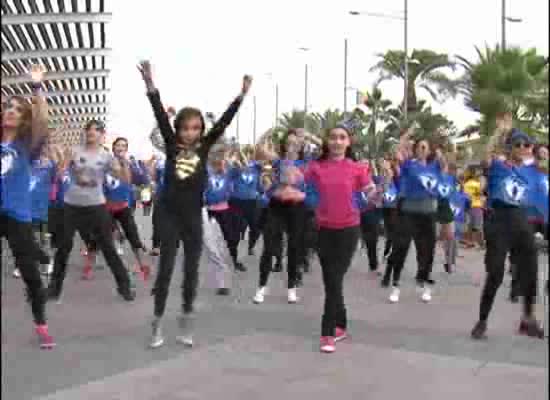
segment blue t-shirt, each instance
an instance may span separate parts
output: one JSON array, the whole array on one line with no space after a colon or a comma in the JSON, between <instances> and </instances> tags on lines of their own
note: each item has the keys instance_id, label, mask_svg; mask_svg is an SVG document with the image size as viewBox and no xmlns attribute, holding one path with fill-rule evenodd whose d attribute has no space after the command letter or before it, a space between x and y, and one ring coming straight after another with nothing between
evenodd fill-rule
<instances>
[{"instance_id":1,"label":"blue t-shirt","mask_svg":"<svg viewBox=\"0 0 550 400\"><path fill-rule=\"evenodd\" d=\"M56 163L50 160L44 161L38 159L32 161L32 175L31 175L29 187L31 199L31 215L33 221L46 222L48 214L49 198L55 178L56 172Z\"/></svg>"},{"instance_id":2,"label":"blue t-shirt","mask_svg":"<svg viewBox=\"0 0 550 400\"><path fill-rule=\"evenodd\" d=\"M549 178L547 173L538 169L535 165L531 167L527 167L530 173L528 174L529 182L529 204L533 209L533 213L535 217L541 217L544 219L544 223L548 223L549 192Z\"/></svg>"},{"instance_id":3,"label":"blue t-shirt","mask_svg":"<svg viewBox=\"0 0 550 400\"><path fill-rule=\"evenodd\" d=\"M126 202L130 205L133 195L133 186L115 177L109 173L107 173L104 182L103 187L105 196L107 201L114 202Z\"/></svg>"},{"instance_id":4,"label":"blue t-shirt","mask_svg":"<svg viewBox=\"0 0 550 400\"><path fill-rule=\"evenodd\" d=\"M490 207L501 205L513 207L527 207L529 204L529 178L528 180L529 167L520 166L516 166L497 160L492 161L488 171L488 203Z\"/></svg>"},{"instance_id":5,"label":"blue t-shirt","mask_svg":"<svg viewBox=\"0 0 550 400\"><path fill-rule=\"evenodd\" d=\"M456 188L458 184L457 178L453 175L442 173L440 179L438 186L438 194L441 199L448 199L456 192Z\"/></svg>"},{"instance_id":6,"label":"blue t-shirt","mask_svg":"<svg viewBox=\"0 0 550 400\"><path fill-rule=\"evenodd\" d=\"M52 202L52 206L57 207L64 207L64 197L66 192L71 184L71 173L67 170L60 176L56 177L57 191L55 196L55 200Z\"/></svg>"},{"instance_id":7,"label":"blue t-shirt","mask_svg":"<svg viewBox=\"0 0 550 400\"><path fill-rule=\"evenodd\" d=\"M6 215L20 222L31 222L31 197L29 194L29 189L31 177L31 163L29 151L19 140L13 142L0 144L0 155L1 159L0 168L0 184L1 188L0 211L2 215Z\"/></svg>"},{"instance_id":8,"label":"blue t-shirt","mask_svg":"<svg viewBox=\"0 0 550 400\"><path fill-rule=\"evenodd\" d=\"M458 191L455 190L449 199L450 206L454 216L454 222L461 224L464 224L466 220L466 215L467 211L471 208L471 201L469 196L462 190Z\"/></svg>"},{"instance_id":9,"label":"blue t-shirt","mask_svg":"<svg viewBox=\"0 0 550 400\"><path fill-rule=\"evenodd\" d=\"M248 165L242 168L235 167L230 169L229 176L232 186L232 192L231 197L236 199L245 200L254 200L260 198L261 189L260 178L262 170L262 166L256 161L251 161Z\"/></svg>"},{"instance_id":10,"label":"blue t-shirt","mask_svg":"<svg viewBox=\"0 0 550 400\"><path fill-rule=\"evenodd\" d=\"M439 198L439 193L438 189L441 179L441 169L438 161L433 161L429 162L425 165L414 159L405 161L401 167L400 180L400 196L404 198L416 200L430 199Z\"/></svg>"},{"instance_id":11,"label":"blue t-shirt","mask_svg":"<svg viewBox=\"0 0 550 400\"><path fill-rule=\"evenodd\" d=\"M383 194L382 198L382 202L383 208L396 208L397 206L399 191L394 179L387 187Z\"/></svg>"},{"instance_id":12,"label":"blue t-shirt","mask_svg":"<svg viewBox=\"0 0 550 400\"><path fill-rule=\"evenodd\" d=\"M207 206L211 206L229 201L232 194L232 183L228 172L220 173L215 173L213 170L209 169L208 174L208 181L204 196L205 196L205 203Z\"/></svg>"},{"instance_id":13,"label":"blue t-shirt","mask_svg":"<svg viewBox=\"0 0 550 400\"><path fill-rule=\"evenodd\" d=\"M157 195L162 192L163 184L164 186L165 165L165 160L162 159L157 161L155 165L155 177L156 193Z\"/></svg>"}]
</instances>

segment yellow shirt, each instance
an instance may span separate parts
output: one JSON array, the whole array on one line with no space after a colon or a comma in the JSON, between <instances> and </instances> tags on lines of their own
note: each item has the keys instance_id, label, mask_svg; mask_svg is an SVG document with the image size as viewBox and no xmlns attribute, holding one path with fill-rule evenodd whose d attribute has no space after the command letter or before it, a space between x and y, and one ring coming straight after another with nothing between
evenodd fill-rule
<instances>
[{"instance_id":1,"label":"yellow shirt","mask_svg":"<svg viewBox=\"0 0 550 400\"><path fill-rule=\"evenodd\" d=\"M471 200L472 208L483 208L484 206L483 194L481 188L481 182L476 179L470 179L465 183L464 188L465 193L469 196Z\"/></svg>"}]
</instances>

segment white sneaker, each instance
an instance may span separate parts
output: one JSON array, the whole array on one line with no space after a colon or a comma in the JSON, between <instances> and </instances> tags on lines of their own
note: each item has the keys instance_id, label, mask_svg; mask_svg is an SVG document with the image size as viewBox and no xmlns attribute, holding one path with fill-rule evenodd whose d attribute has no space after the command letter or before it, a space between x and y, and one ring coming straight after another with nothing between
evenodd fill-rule
<instances>
[{"instance_id":1,"label":"white sneaker","mask_svg":"<svg viewBox=\"0 0 550 400\"><path fill-rule=\"evenodd\" d=\"M299 299L297 295L297 289L295 288L290 288L292 289L288 289L288 302L289 304L293 304L297 303Z\"/></svg>"},{"instance_id":2,"label":"white sneaker","mask_svg":"<svg viewBox=\"0 0 550 400\"><path fill-rule=\"evenodd\" d=\"M253 301L255 304L259 304L263 303L265 299L266 289L265 287L262 287L257 290L255 295L253 299Z\"/></svg>"},{"instance_id":3,"label":"white sneaker","mask_svg":"<svg viewBox=\"0 0 550 400\"><path fill-rule=\"evenodd\" d=\"M124 251L122 246L121 244L117 244L116 249L116 251L119 256L123 256L124 255Z\"/></svg>"},{"instance_id":4,"label":"white sneaker","mask_svg":"<svg viewBox=\"0 0 550 400\"><path fill-rule=\"evenodd\" d=\"M392 290L389 297L389 301L394 304L399 302L400 296L400 290L399 288L394 286L393 288L392 286Z\"/></svg>"},{"instance_id":5,"label":"white sneaker","mask_svg":"<svg viewBox=\"0 0 550 400\"><path fill-rule=\"evenodd\" d=\"M178 336L176 338L177 343L183 344L184 346L191 347L193 346L193 337L195 314L184 314L179 317L178 321L181 334Z\"/></svg>"},{"instance_id":6,"label":"white sneaker","mask_svg":"<svg viewBox=\"0 0 550 400\"><path fill-rule=\"evenodd\" d=\"M17 279L21 278L21 274L19 269L17 268L16 267L13 271L12 276Z\"/></svg>"},{"instance_id":7,"label":"white sneaker","mask_svg":"<svg viewBox=\"0 0 550 400\"><path fill-rule=\"evenodd\" d=\"M155 349L161 347L164 343L164 338L162 334L162 330L161 323L159 319L155 319L153 322L152 327L152 334L151 341L149 345L150 348Z\"/></svg>"},{"instance_id":8,"label":"white sneaker","mask_svg":"<svg viewBox=\"0 0 550 400\"><path fill-rule=\"evenodd\" d=\"M431 288L427 287L426 286L423 290L421 297L421 300L426 303L430 302L432 299L432 297Z\"/></svg>"}]
</instances>

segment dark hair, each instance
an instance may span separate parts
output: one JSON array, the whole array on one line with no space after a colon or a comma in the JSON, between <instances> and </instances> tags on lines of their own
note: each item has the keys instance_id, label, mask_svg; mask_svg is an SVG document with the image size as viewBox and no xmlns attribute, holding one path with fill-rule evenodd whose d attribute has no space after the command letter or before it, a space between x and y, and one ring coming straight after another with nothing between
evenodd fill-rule
<instances>
[{"instance_id":1,"label":"dark hair","mask_svg":"<svg viewBox=\"0 0 550 400\"><path fill-rule=\"evenodd\" d=\"M23 142L23 143L30 144L32 135L32 104L20 96L15 95L9 97L6 103L7 105L14 100L21 104L22 110L22 115L20 124L17 130L17 139Z\"/></svg>"},{"instance_id":2,"label":"dark hair","mask_svg":"<svg viewBox=\"0 0 550 400\"><path fill-rule=\"evenodd\" d=\"M323 141L321 150L321 154L319 158L319 160L327 160L329 157L328 139L331 130L329 130L328 135L326 135L323 139ZM349 131L350 130L344 129L348 134L350 141L350 145L348 146L346 150L345 157L354 161L357 161L357 158L354 153L352 147L351 143L353 134Z\"/></svg>"},{"instance_id":3,"label":"dark hair","mask_svg":"<svg viewBox=\"0 0 550 400\"><path fill-rule=\"evenodd\" d=\"M203 115L199 109L190 107L183 107L176 115L174 121L174 128L176 135L185 121L194 118L199 118L201 122L201 131L200 135L202 136L204 134L206 127L205 121Z\"/></svg>"},{"instance_id":4,"label":"dark hair","mask_svg":"<svg viewBox=\"0 0 550 400\"><path fill-rule=\"evenodd\" d=\"M434 160L435 158L435 154L436 146L434 146L430 140L424 138L422 139L416 140L413 145L413 157L416 157L416 154L417 148L420 142L426 142L428 145L429 152L430 152L427 158L427 161L430 162Z\"/></svg>"},{"instance_id":5,"label":"dark hair","mask_svg":"<svg viewBox=\"0 0 550 400\"><path fill-rule=\"evenodd\" d=\"M118 137L113 141L112 146L112 150L114 150L115 145L120 142L122 141L125 142L127 147L128 147L128 139L127 139L123 137Z\"/></svg>"},{"instance_id":6,"label":"dark hair","mask_svg":"<svg viewBox=\"0 0 550 400\"><path fill-rule=\"evenodd\" d=\"M293 135L294 136L298 136L297 129L291 128L290 128L284 136L280 144L280 156L284 158L287 154L288 149L287 147L288 137ZM304 146L303 145L298 153L298 159L303 160L305 156L304 150Z\"/></svg>"},{"instance_id":7,"label":"dark hair","mask_svg":"<svg viewBox=\"0 0 550 400\"><path fill-rule=\"evenodd\" d=\"M94 119L90 120L86 123L84 128L86 132L87 131L90 130L92 126L96 126L96 129L101 132L104 132L105 130L105 125L102 121Z\"/></svg>"}]
</instances>

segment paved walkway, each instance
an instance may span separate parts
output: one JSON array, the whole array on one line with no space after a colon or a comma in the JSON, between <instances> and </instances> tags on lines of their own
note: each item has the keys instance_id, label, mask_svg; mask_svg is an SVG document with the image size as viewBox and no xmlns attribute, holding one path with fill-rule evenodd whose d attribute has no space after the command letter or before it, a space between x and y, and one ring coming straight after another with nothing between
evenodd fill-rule
<instances>
[{"instance_id":1,"label":"paved walkway","mask_svg":"<svg viewBox=\"0 0 550 400\"><path fill-rule=\"evenodd\" d=\"M2 397L11 400L208 400L221 398L225 400L298 398L322 400L335 398L381 400L406 399L487 400L547 399L548 343L514 335L521 306L506 302L507 288L500 291L490 325L489 342L477 343L469 340L469 332L476 318L480 288L472 285L472 274L482 270L481 252L466 252L458 273L448 276L442 272L440 254L436 265L434 277L438 282L433 302L427 305L420 302L413 287L414 257L410 256L400 305L386 303L387 291L380 288L377 281L369 280L364 253L359 254L346 280L346 293L352 339L339 345L335 355L322 355L317 351L323 293L318 265L306 278L302 302L296 306L286 304L284 274L273 274L270 294L263 305L254 305L250 301L258 274L256 257L244 258L250 272L235 276L232 297L217 298L211 288L201 288L198 300L199 316L195 349L184 349L175 343L181 272L176 272L165 320L166 346L155 351L146 349L153 306L149 288L138 282L138 298L134 304L125 304L114 295L112 279L108 270L98 271L94 281L80 281L79 256L75 253L62 304L49 304L50 327L59 345L53 352L37 350L27 307L23 301L21 282L7 277L2 305Z\"/></svg>"}]
</instances>

